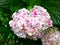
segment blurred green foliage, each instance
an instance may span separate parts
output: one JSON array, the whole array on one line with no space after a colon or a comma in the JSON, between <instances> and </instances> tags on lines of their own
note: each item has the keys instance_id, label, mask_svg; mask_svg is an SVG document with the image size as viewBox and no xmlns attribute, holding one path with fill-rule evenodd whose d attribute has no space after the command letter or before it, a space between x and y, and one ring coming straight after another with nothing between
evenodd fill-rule
<instances>
[{"instance_id":1,"label":"blurred green foliage","mask_svg":"<svg viewBox=\"0 0 60 45\"><path fill-rule=\"evenodd\" d=\"M18 9L25 8L30 9L35 5L39 5L45 7L50 14L51 18L53 21L53 25L56 26L60 26L60 0L0 0L0 45L42 45L42 43L40 39L39 39L36 41L35 41L28 39L24 39L20 38L15 35L14 34L11 30L11 27L10 29L8 22L9 24L9 20L13 19L11 17L13 12L17 11Z\"/></svg>"}]
</instances>

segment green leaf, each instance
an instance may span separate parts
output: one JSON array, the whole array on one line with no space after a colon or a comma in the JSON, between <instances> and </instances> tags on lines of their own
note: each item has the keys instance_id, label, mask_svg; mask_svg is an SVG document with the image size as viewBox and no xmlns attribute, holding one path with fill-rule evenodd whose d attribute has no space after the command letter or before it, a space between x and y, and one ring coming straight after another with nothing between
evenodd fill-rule
<instances>
[{"instance_id":1,"label":"green leaf","mask_svg":"<svg viewBox=\"0 0 60 45\"><path fill-rule=\"evenodd\" d=\"M32 6L41 4L41 0L21 0L25 2L30 6Z\"/></svg>"}]
</instances>

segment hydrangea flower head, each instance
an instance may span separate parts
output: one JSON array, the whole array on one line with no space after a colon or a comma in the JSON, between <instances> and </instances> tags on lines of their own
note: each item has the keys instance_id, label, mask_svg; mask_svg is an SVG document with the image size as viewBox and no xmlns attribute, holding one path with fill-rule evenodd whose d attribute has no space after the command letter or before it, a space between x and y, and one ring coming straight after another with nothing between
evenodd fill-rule
<instances>
[{"instance_id":1,"label":"hydrangea flower head","mask_svg":"<svg viewBox=\"0 0 60 45\"><path fill-rule=\"evenodd\" d=\"M50 18L50 16L46 9L40 6L35 5L32 9L28 10L24 8L18 10L18 12L14 12L12 16L13 20L11 20L10 19L9 24L13 31L18 37L25 38L29 38L34 39L41 38L41 32L46 29L52 26L52 22Z\"/></svg>"}]
</instances>

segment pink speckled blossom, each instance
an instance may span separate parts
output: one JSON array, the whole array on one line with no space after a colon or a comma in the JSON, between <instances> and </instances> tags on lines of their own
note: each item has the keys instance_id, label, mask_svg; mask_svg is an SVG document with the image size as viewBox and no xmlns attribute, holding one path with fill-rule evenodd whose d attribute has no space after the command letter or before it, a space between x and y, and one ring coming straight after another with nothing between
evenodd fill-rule
<instances>
[{"instance_id":1,"label":"pink speckled blossom","mask_svg":"<svg viewBox=\"0 0 60 45\"><path fill-rule=\"evenodd\" d=\"M31 9L30 10L30 11L24 8L18 10L18 12L14 12L12 16L13 20L9 21L9 24L15 34L19 37L23 38L27 38L27 34L29 38L30 37L33 39L41 38L41 32L46 29L52 26L52 22L50 18L50 16L46 9L42 8L44 7L38 6L37 5L35 6Z\"/></svg>"}]
</instances>

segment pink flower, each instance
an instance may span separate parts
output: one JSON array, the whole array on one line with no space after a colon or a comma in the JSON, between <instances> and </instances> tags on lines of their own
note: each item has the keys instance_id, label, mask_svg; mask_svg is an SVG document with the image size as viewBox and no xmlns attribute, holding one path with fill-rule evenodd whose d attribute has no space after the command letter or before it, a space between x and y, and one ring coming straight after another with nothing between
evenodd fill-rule
<instances>
[{"instance_id":1,"label":"pink flower","mask_svg":"<svg viewBox=\"0 0 60 45\"><path fill-rule=\"evenodd\" d=\"M35 38L40 38L41 36L41 32L46 29L50 27L51 27L52 23L48 12L47 11L47 10L40 6L37 6L37 5L33 7L30 11L24 8L18 10L18 12L13 13L12 18L14 19L10 21L9 20L9 24L13 31L17 36L22 38L26 38L27 35L31 37L32 35L32 38L37 39ZM34 36L36 37L33 37Z\"/></svg>"}]
</instances>

